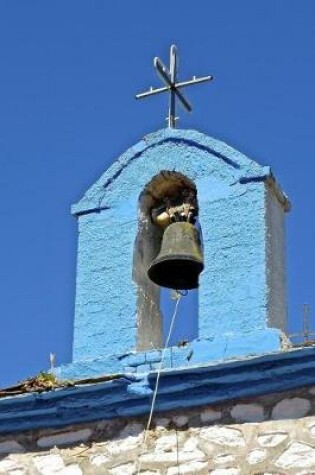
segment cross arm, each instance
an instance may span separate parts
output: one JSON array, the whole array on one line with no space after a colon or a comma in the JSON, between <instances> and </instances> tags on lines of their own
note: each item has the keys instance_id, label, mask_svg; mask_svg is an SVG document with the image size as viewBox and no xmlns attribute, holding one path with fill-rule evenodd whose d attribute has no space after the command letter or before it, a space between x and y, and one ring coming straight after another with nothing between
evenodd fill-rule
<instances>
[{"instance_id":1,"label":"cross arm","mask_svg":"<svg viewBox=\"0 0 315 475\"><path fill-rule=\"evenodd\" d=\"M184 108L185 108L189 111L193 110L192 109L191 105L181 92L178 90L176 85L172 82L169 71L168 70L161 60L157 57L155 57L154 60L154 65L165 84L169 86L169 90L170 89L174 91L181 102Z\"/></svg>"},{"instance_id":2,"label":"cross arm","mask_svg":"<svg viewBox=\"0 0 315 475\"><path fill-rule=\"evenodd\" d=\"M170 74L167 68L161 60L157 57L155 57L153 63L158 73L163 81L167 86L172 87L173 85L170 75Z\"/></svg>"},{"instance_id":3,"label":"cross arm","mask_svg":"<svg viewBox=\"0 0 315 475\"><path fill-rule=\"evenodd\" d=\"M196 84L213 80L214 79L213 76L206 76L204 77L198 78L194 77L194 78L190 80L177 83L175 85L176 88L180 88Z\"/></svg>"},{"instance_id":4,"label":"cross arm","mask_svg":"<svg viewBox=\"0 0 315 475\"><path fill-rule=\"evenodd\" d=\"M168 91L171 88L167 87L163 87L161 88L157 88L155 89L151 88L147 91L135 95L135 98L138 99L144 98L149 96L161 93Z\"/></svg>"},{"instance_id":5,"label":"cross arm","mask_svg":"<svg viewBox=\"0 0 315 475\"><path fill-rule=\"evenodd\" d=\"M189 102L184 96L178 89L176 86L174 89L177 96L180 100L180 101L184 108L191 112L192 108L191 104Z\"/></svg>"}]
</instances>

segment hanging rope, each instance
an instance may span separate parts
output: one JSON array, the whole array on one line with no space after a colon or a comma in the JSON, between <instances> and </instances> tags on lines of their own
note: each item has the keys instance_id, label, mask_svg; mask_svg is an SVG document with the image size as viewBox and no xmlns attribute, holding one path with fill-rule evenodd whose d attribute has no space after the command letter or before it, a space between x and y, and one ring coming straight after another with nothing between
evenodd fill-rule
<instances>
[{"instance_id":1,"label":"hanging rope","mask_svg":"<svg viewBox=\"0 0 315 475\"><path fill-rule=\"evenodd\" d=\"M152 400L150 412L144 434L144 438L142 444L141 450L138 459L138 464L137 475L139 475L141 468L141 456L143 453L147 438L148 432L150 428L154 411L155 405L158 389L161 372L163 368L163 365L167 348L168 348L169 343L172 333L175 321L177 314L179 302L182 296L187 295L187 291L183 291L185 292L175 290L172 298L176 299L176 302L170 326L168 335L162 352L161 359L158 369Z\"/></svg>"}]
</instances>

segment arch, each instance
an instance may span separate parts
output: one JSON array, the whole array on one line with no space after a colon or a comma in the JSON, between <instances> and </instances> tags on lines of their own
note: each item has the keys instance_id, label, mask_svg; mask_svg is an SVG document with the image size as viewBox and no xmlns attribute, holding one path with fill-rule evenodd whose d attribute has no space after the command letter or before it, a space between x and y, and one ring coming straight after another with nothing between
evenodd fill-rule
<instances>
[{"instance_id":1,"label":"arch","mask_svg":"<svg viewBox=\"0 0 315 475\"><path fill-rule=\"evenodd\" d=\"M148 182L139 196L138 209L138 232L134 243L133 264L133 280L137 286L137 349L141 351L156 348L160 348L164 345L170 321L170 316L173 306L169 291L153 283L147 276L147 271L152 261L156 257L160 250L163 234L163 227L157 225L152 219L153 211L162 209L166 198L173 200L180 200L184 193L190 192L195 198L196 215L198 214L197 191L195 184L191 179L179 172L163 170ZM174 337L171 342L176 344L183 340L190 340L198 336L198 291L190 291L187 300L191 302L187 309L178 313L178 324L174 330ZM192 318L187 318L188 312ZM186 326L182 323L186 321Z\"/></svg>"}]
</instances>

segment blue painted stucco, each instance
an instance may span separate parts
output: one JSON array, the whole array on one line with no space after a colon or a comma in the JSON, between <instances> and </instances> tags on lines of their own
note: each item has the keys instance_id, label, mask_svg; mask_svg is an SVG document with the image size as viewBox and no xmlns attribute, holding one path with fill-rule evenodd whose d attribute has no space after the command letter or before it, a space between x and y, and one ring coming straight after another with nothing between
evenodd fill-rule
<instances>
[{"instance_id":1,"label":"blue painted stucco","mask_svg":"<svg viewBox=\"0 0 315 475\"><path fill-rule=\"evenodd\" d=\"M119 373L143 373L156 370L160 368L167 369L179 369L187 367L193 367L200 364L211 364L242 357L246 357L269 353L280 347L281 341L280 332L276 329L264 329L229 335L230 334L216 335L209 338L196 339L182 346L173 346L166 349L162 360L162 350L155 350L139 352L132 352L95 358L78 360L70 364L62 365L54 369L54 373L58 379L75 380L86 378Z\"/></svg>"},{"instance_id":2,"label":"blue painted stucco","mask_svg":"<svg viewBox=\"0 0 315 475\"><path fill-rule=\"evenodd\" d=\"M245 398L296 389L315 384L315 348L305 348L297 350L218 364L210 364L175 370L162 371L160 379L158 395L155 406L155 412L196 407L209 404L213 405ZM18 396L0 398L0 434L44 428L65 426L71 424L125 417L133 417L148 414L152 403L152 397L156 382L157 372L142 374L120 374L117 379L102 382L98 381L88 384L42 393L25 394Z\"/></svg>"},{"instance_id":3,"label":"blue painted stucco","mask_svg":"<svg viewBox=\"0 0 315 475\"><path fill-rule=\"evenodd\" d=\"M199 341L216 341L217 351L205 343L208 352L207 359L217 359L227 345L226 341L234 341L234 349L230 356L244 355L242 342L250 334L260 333L259 345L250 340L245 345L247 354L277 350L280 346L279 332L268 328L266 263L265 187L264 180L271 175L269 167L264 167L222 142L192 130L164 129L147 136L137 144L126 151L84 195L78 203L72 206L72 213L77 216L79 228L73 356L74 364L78 367L85 362L110 360L116 363L116 356L130 353L136 346L137 333L136 310L137 289L132 280L132 260L134 243L138 227L138 198L146 184L161 170L174 170L182 172L194 181L197 187L204 247L205 269L200 279L199 298Z\"/></svg>"}]
</instances>

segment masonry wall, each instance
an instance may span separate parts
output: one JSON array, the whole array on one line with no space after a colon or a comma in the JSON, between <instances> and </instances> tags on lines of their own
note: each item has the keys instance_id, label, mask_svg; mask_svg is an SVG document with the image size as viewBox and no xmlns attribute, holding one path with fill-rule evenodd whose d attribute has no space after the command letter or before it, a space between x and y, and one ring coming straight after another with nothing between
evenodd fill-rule
<instances>
[{"instance_id":1,"label":"masonry wall","mask_svg":"<svg viewBox=\"0 0 315 475\"><path fill-rule=\"evenodd\" d=\"M224 196L219 196L214 199L206 195L200 197L200 222L203 230L205 269L201 277L199 293L200 297L200 335L204 336L231 334L239 334L259 329L266 328L268 311L267 302L267 285L265 273L266 262L265 257L265 222L264 183L248 183Z\"/></svg>"},{"instance_id":2,"label":"masonry wall","mask_svg":"<svg viewBox=\"0 0 315 475\"><path fill-rule=\"evenodd\" d=\"M305 387L298 390L275 394L213 406L205 406L191 410L159 413L153 419L152 426L144 441L144 430L148 418L118 419L66 427L56 430L45 430L0 435L0 474L17 475L136 475L138 471L142 475L209 475L312 475L315 471L315 387Z\"/></svg>"},{"instance_id":3,"label":"masonry wall","mask_svg":"<svg viewBox=\"0 0 315 475\"><path fill-rule=\"evenodd\" d=\"M76 306L74 342L74 360L118 353L135 347L136 329L136 287L132 281L132 263L133 247L137 222L137 215L136 202L125 207L123 204L112 209L106 209L101 212L84 215L79 218L79 229L76 292Z\"/></svg>"},{"instance_id":4,"label":"masonry wall","mask_svg":"<svg viewBox=\"0 0 315 475\"><path fill-rule=\"evenodd\" d=\"M113 354L125 353L137 347L137 296L136 287L132 280L132 268L133 248L138 228L138 199L146 184L161 170L177 170L193 180L197 186L201 225L205 250L205 269L200 279L199 300L199 339L225 334L238 335L241 340L246 332L267 329L269 319L266 247L266 227L265 190L263 180L256 177L264 171L259 165L222 143L191 131L163 131L144 141L128 151L87 193L74 210L79 216L79 232L74 349L74 360L91 359ZM280 312L275 312L274 324Z\"/></svg>"}]
</instances>

